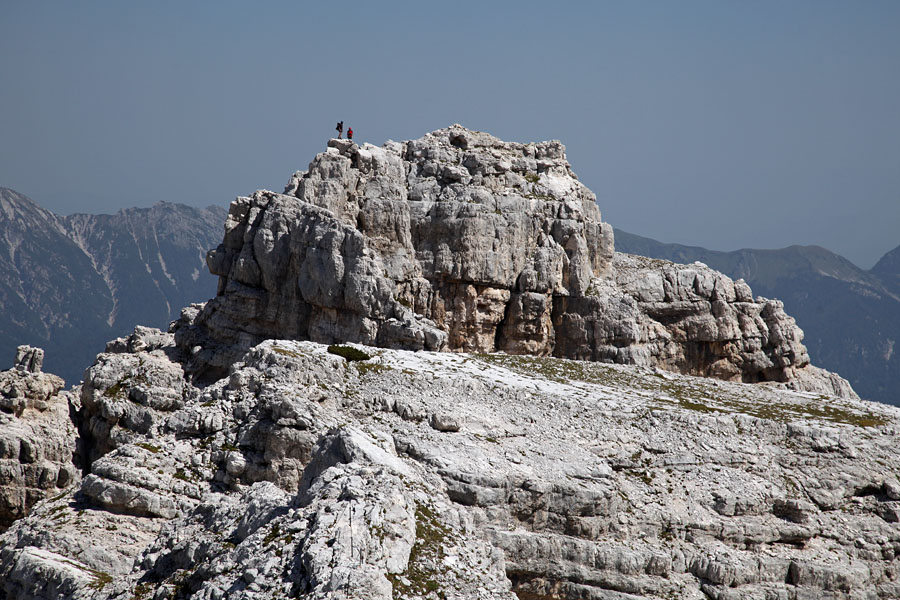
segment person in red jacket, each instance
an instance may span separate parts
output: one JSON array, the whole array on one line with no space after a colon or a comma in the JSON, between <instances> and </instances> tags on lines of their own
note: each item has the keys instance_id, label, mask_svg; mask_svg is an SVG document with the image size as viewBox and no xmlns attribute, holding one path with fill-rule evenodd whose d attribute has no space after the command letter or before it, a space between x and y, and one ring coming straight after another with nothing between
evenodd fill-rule
<instances>
[{"instance_id":1,"label":"person in red jacket","mask_svg":"<svg viewBox=\"0 0 900 600\"><path fill-rule=\"evenodd\" d=\"M349 140L352 140L353 136L353 132L352 127L350 128L348 128L347 135Z\"/></svg>"}]
</instances>

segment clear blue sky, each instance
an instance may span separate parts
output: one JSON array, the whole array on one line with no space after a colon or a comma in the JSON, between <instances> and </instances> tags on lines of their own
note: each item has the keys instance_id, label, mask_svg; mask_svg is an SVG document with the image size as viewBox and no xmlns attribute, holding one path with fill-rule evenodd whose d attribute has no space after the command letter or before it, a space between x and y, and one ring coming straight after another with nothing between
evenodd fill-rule
<instances>
[{"instance_id":1,"label":"clear blue sky","mask_svg":"<svg viewBox=\"0 0 900 600\"><path fill-rule=\"evenodd\" d=\"M562 139L577 175L596 193L605 220L617 227L658 239L721 249L820 244L867 268L900 242L900 1L780 1L430 2L65 2L3 0L0 6L0 186L11 187L57 213L103 212L165 200L197 205L222 204L261 187L280 191L295 169L304 169L342 118L366 142L413 138L455 122L511 140Z\"/></svg>"}]
</instances>

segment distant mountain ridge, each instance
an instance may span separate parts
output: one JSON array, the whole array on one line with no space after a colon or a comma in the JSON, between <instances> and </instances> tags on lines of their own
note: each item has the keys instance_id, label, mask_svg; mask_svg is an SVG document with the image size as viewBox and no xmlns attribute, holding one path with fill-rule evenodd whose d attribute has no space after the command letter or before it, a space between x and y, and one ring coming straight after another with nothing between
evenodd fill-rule
<instances>
[{"instance_id":1,"label":"distant mountain ridge","mask_svg":"<svg viewBox=\"0 0 900 600\"><path fill-rule=\"evenodd\" d=\"M889 252L869 271L863 270L844 258L818 246L793 246L776 250L744 249L730 252L714 251L699 247L664 243L616 229L615 234L616 251L686 263L699 261L734 278L744 278L757 295L780 299L805 333L805 344L814 363L848 378L860 397L900 406L900 348L895 347L900 337L900 246Z\"/></svg>"},{"instance_id":2,"label":"distant mountain ridge","mask_svg":"<svg viewBox=\"0 0 900 600\"><path fill-rule=\"evenodd\" d=\"M112 215L76 214L62 217L43 208L25 196L7 188L0 188L0 307L0 356L14 356L16 345L31 344L47 349L45 368L64 377L68 384L78 383L82 372L109 339L130 332L137 323L163 327L178 316L180 308L192 302L203 301L215 294L216 281L205 267L205 253L219 242L226 213L225 207L198 208L163 202L148 208L129 208Z\"/></svg>"},{"instance_id":3,"label":"distant mountain ridge","mask_svg":"<svg viewBox=\"0 0 900 600\"><path fill-rule=\"evenodd\" d=\"M871 272L880 278L891 290L900 295L900 245L898 247L884 255L876 264L872 269Z\"/></svg>"}]
</instances>

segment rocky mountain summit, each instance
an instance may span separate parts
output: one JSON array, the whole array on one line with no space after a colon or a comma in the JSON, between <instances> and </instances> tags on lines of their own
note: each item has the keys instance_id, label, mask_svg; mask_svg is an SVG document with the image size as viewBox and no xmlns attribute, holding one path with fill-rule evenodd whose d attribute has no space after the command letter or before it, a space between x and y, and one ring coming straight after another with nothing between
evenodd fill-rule
<instances>
[{"instance_id":1,"label":"rocky mountain summit","mask_svg":"<svg viewBox=\"0 0 900 600\"><path fill-rule=\"evenodd\" d=\"M613 229L603 222L593 194L575 178L560 142L511 143L455 125L409 142L359 146L348 140L331 140L327 151L316 156L307 171L295 173L283 194L260 192L232 203L223 242L207 259L211 272L220 276L218 295L201 309L189 310L176 333L179 344L193 352L196 366L218 377L249 348L269 338L306 339L323 343L350 341L390 348L521 353L660 367L680 372L748 382L773 381L829 385L806 369L809 362L800 331L778 301L753 298L750 288L702 265L680 266L614 255Z\"/></svg>"},{"instance_id":2,"label":"rocky mountain summit","mask_svg":"<svg viewBox=\"0 0 900 600\"><path fill-rule=\"evenodd\" d=\"M378 148L335 140L280 194L262 191L233 203L222 244L207 259L220 281L216 298L187 308L168 333L144 326L108 343L64 405L51 384L43 401L4 401L0 432L25 430L43 407L68 406L67 467L78 467L66 482L48 461L32 512L0 534L0 595L10 599L269 599L273 598L460 599L579 599L900 598L900 409L858 400L843 379L809 365L799 331L778 302L754 297L748 287L700 264L684 265L614 253L611 231L601 220L592 196L571 174L560 143L510 144L455 126L417 140ZM9 487L36 489L23 443L0 441L4 472L23 473ZM25 390L39 355L25 347L3 389Z\"/></svg>"}]
</instances>

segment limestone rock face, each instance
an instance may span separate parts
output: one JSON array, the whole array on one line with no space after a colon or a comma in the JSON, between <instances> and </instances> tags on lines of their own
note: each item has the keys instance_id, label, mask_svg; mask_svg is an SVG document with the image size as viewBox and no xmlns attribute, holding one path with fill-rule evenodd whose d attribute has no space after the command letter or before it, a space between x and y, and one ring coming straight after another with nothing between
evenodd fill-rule
<instances>
[{"instance_id":1,"label":"limestone rock face","mask_svg":"<svg viewBox=\"0 0 900 600\"><path fill-rule=\"evenodd\" d=\"M324 343L350 341L390 348L545 355L650 366L737 381L794 381L809 361L800 331L779 302L753 298L748 286L700 265L683 266L615 255L612 230L603 222L593 194L575 178L560 142L511 143L455 125L408 142L359 146L348 140L330 140L327 151L316 156L307 171L295 173L283 194L261 191L232 203L222 244L207 257L210 271L220 277L218 295L204 306L186 311L175 330L177 343L194 357L191 368L219 376L250 347L270 338L304 339Z\"/></svg>"},{"instance_id":2,"label":"limestone rock face","mask_svg":"<svg viewBox=\"0 0 900 600\"><path fill-rule=\"evenodd\" d=\"M76 432L70 416L70 404L73 411L77 404L70 392L61 392L64 382L57 376L40 372L43 349L20 346L16 356L14 368L0 373L0 530L6 529L13 521L26 515L35 503L45 498L56 495L77 483L81 474L76 465Z\"/></svg>"},{"instance_id":3,"label":"limestone rock face","mask_svg":"<svg viewBox=\"0 0 900 600\"><path fill-rule=\"evenodd\" d=\"M32 373L40 373L43 364L44 352L42 349L24 345L18 347L16 355L14 367L15 369Z\"/></svg>"},{"instance_id":4,"label":"limestone rock face","mask_svg":"<svg viewBox=\"0 0 900 600\"><path fill-rule=\"evenodd\" d=\"M0 596L19 599L126 598L260 599L277 597L344 598L556 599L567 598L898 598L900 542L900 409L816 393L687 376L647 367L515 355L401 351L361 347L371 358L351 362L316 343L271 339L251 349L221 380L201 388L183 376L187 356L175 351L171 334L141 328L100 355L85 383L93 408L81 410L91 461L82 484L41 503L0 536ZM144 412L131 413L122 406L126 400Z\"/></svg>"},{"instance_id":5,"label":"limestone rock face","mask_svg":"<svg viewBox=\"0 0 900 600\"><path fill-rule=\"evenodd\" d=\"M223 243L207 258L211 272L220 276L219 295L208 303L190 327L182 327L177 333L184 348L198 348L199 359L219 368L255 343L270 337L308 339L325 343L353 341L393 348L472 351L525 350L547 354L553 350L552 297L559 294L583 295L593 277L609 274L613 248L611 228L602 222L593 194L574 178L561 143L515 144L455 126L410 142L360 147L348 140L331 140L328 151L317 156L305 173L295 173L284 194L260 192L232 203ZM528 341L517 332L527 330Z\"/></svg>"},{"instance_id":6,"label":"limestone rock face","mask_svg":"<svg viewBox=\"0 0 900 600\"><path fill-rule=\"evenodd\" d=\"M819 376L804 369L809 363L801 332L779 301L752 297L750 289L742 280L734 281L700 263L683 265L617 253L613 263L614 280L600 282L584 297L560 297L557 323L557 354L574 358L640 365L735 381L794 381L802 370L807 381ZM834 382L823 379L821 387L836 395L853 393L838 377Z\"/></svg>"},{"instance_id":7,"label":"limestone rock face","mask_svg":"<svg viewBox=\"0 0 900 600\"><path fill-rule=\"evenodd\" d=\"M860 401L842 378L810 366L799 329L777 301L753 297L750 288L700 264L680 265L614 253L611 230L602 222L592 194L573 177L560 143L512 144L455 126L412 141L376 147L335 139L282 193L260 192L232 203L223 243L208 256L209 269L220 277L218 295L204 305L187 306L169 332L143 327L108 344L73 393L61 393L62 380L39 372L39 352L23 348L15 369L0 374L0 473L13 475L7 502L16 521L0 536L0 596L13 599L229 598L560 600L566 598L878 598L900 598L900 409ZM32 438L55 443L53 452L25 439L50 417L56 420ZM351 348L324 345L349 340L370 344Z\"/></svg>"},{"instance_id":8,"label":"limestone rock face","mask_svg":"<svg viewBox=\"0 0 900 600\"><path fill-rule=\"evenodd\" d=\"M139 326L131 336L114 340L107 345L107 352L99 354L93 366L85 371L85 379L80 389L82 409L79 415L80 426L86 442L85 459L88 464L137 437L152 436L163 428L168 414L182 406L184 394L193 392L183 384L184 373L180 363L171 360L182 356L174 344L173 336L155 329Z\"/></svg>"}]
</instances>

